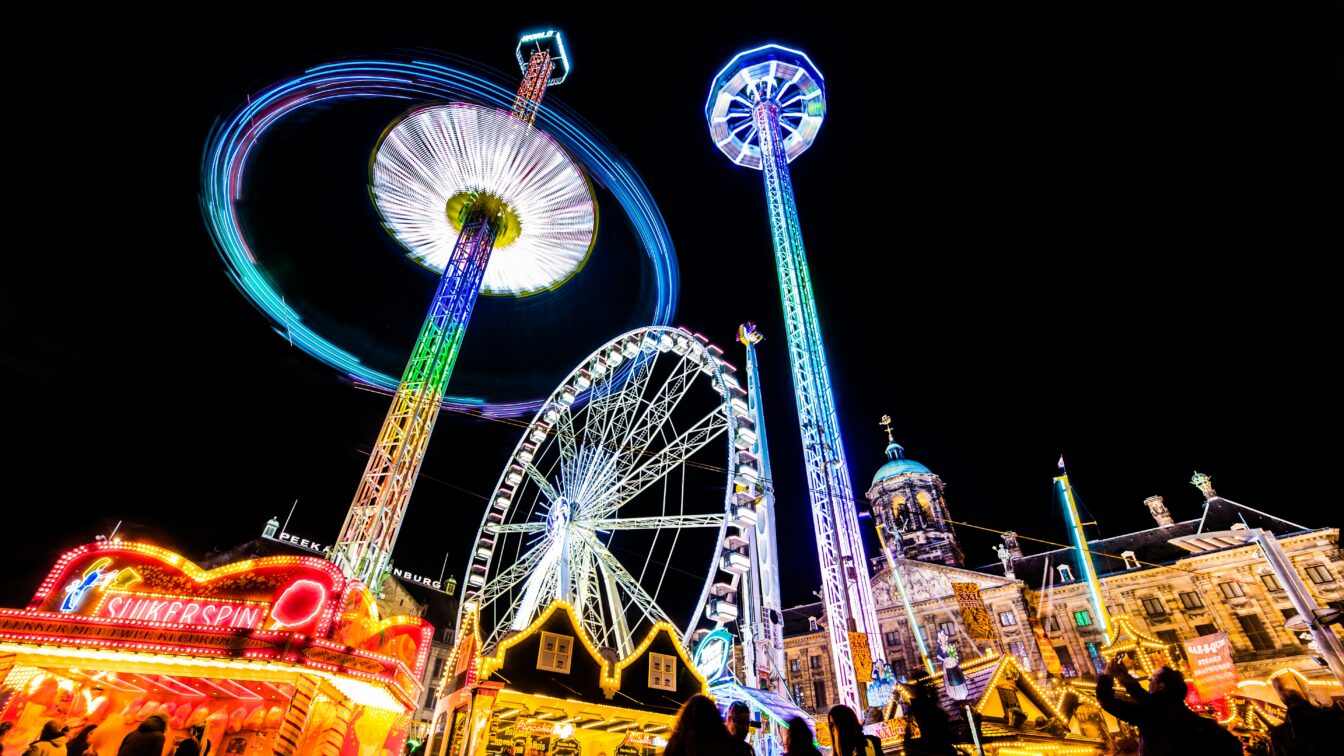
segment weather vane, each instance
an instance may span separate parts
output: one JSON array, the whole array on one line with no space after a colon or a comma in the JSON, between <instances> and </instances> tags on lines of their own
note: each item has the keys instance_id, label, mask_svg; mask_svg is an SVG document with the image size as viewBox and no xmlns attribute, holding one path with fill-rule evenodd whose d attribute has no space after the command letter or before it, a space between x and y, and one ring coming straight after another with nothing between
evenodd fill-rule
<instances>
[{"instance_id":1,"label":"weather vane","mask_svg":"<svg viewBox=\"0 0 1344 756\"><path fill-rule=\"evenodd\" d=\"M894 442L893 434L890 426L891 426L892 421L889 415L884 414L881 419L879 425L883 426L888 438L889 443Z\"/></svg>"},{"instance_id":2,"label":"weather vane","mask_svg":"<svg viewBox=\"0 0 1344 756\"><path fill-rule=\"evenodd\" d=\"M1211 482L1211 477L1196 471L1191 479L1191 483L1202 491L1206 499L1211 499L1216 495Z\"/></svg>"}]
</instances>

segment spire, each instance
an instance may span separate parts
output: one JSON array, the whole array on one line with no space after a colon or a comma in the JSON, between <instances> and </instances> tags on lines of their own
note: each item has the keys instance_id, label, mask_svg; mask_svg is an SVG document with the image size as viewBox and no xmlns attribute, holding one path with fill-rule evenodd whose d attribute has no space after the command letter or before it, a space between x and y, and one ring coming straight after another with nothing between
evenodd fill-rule
<instances>
[{"instance_id":1,"label":"spire","mask_svg":"<svg viewBox=\"0 0 1344 756\"><path fill-rule=\"evenodd\" d=\"M880 423L883 427L887 434L889 443L886 449L886 456L889 461L895 461L905 458L904 449L899 443L895 442L891 428L891 419L889 415L883 415Z\"/></svg>"},{"instance_id":2,"label":"spire","mask_svg":"<svg viewBox=\"0 0 1344 756\"><path fill-rule=\"evenodd\" d=\"M1192 484L1201 490L1206 500L1210 500L1217 496L1211 482L1211 477L1196 471L1191 479Z\"/></svg>"}]
</instances>

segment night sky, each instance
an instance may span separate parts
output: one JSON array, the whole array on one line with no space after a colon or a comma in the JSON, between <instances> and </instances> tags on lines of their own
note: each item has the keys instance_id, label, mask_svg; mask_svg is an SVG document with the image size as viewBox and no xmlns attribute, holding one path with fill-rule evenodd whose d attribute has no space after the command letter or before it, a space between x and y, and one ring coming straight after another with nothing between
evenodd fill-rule
<instances>
[{"instance_id":1,"label":"night sky","mask_svg":"<svg viewBox=\"0 0 1344 756\"><path fill-rule=\"evenodd\" d=\"M986 15L964 6L879 18L843 14L760 17L738 4L634 26L634 13L527 11L514 4L481 5L473 17L446 5L285 15L233 5L206 24L163 18L84 18L79 28L33 27L26 42L46 50L11 87L9 225L3 345L6 545L0 606L23 606L56 556L125 520L122 533L155 541L194 557L247 540L299 500L290 530L329 544L339 527L388 404L288 344L229 282L197 207L200 155L211 125L249 94L307 67L343 57L428 49L470 58L516 81L513 50L518 32L551 26L564 30L575 65L570 81L548 94L577 110L630 158L659 204L676 244L682 282L676 322L706 335L741 366L736 325L757 320L779 511L786 599L807 602L819 584L760 174L734 167L710 143L702 112L710 78L736 51L770 41L806 50L826 77L829 114L816 142L791 168L853 477L861 495L884 458L880 415L891 414L898 442L943 479L954 518L1049 540L1063 535L1050 484L1061 451L1081 499L1106 536L1152 525L1142 498L1161 493L1177 520L1199 516L1200 495L1188 482L1194 469L1212 475L1220 495L1315 527L1341 524L1328 488L1335 469L1337 294L1327 267L1340 245L1340 62L1325 19L1219 9L1219 18L1044 4L998 4ZM400 260L396 244L377 227L365 184L372 143L398 106L321 111L267 142L255 164L257 242L302 305L342 323L399 373L435 282ZM492 301L471 324L459 379L542 396L568 373L576 359L636 323L638 297L581 281L528 311ZM449 574L461 574L485 501L520 433L517 425L442 415L395 555L399 567L436 577L447 550ZM619 278L629 261L615 204L606 202L595 272ZM960 529L971 565L993 562L993 534ZM552 308L590 315L528 328Z\"/></svg>"}]
</instances>

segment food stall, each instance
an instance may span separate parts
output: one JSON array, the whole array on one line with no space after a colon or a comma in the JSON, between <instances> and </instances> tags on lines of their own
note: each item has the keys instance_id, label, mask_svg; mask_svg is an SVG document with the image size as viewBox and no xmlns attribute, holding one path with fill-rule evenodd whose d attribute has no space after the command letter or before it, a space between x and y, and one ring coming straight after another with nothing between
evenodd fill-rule
<instances>
[{"instance_id":1,"label":"food stall","mask_svg":"<svg viewBox=\"0 0 1344 756\"><path fill-rule=\"evenodd\" d=\"M663 622L653 626L644 640L623 659L610 650L600 650L593 644L567 602L555 600L526 628L505 638L495 648L483 650L473 603L465 606L453 653L448 660L426 753L434 756L651 756L662 751L680 706L693 695L707 692L705 681L683 651L675 629Z\"/></svg>"},{"instance_id":2,"label":"food stall","mask_svg":"<svg viewBox=\"0 0 1344 756\"><path fill-rule=\"evenodd\" d=\"M361 583L347 580L334 564L312 556L277 556L252 559L205 570L176 553L145 543L104 540L73 549L58 560L26 609L0 609L0 722L12 723L1 743L4 756L20 754L49 718L66 723L72 735L89 725L96 725L90 740L99 756L114 755L122 738L153 714L165 718L167 752L195 725L204 725L213 753L355 756L400 754L409 714L416 704L433 628L418 617L379 618L373 597Z\"/></svg>"}]
</instances>

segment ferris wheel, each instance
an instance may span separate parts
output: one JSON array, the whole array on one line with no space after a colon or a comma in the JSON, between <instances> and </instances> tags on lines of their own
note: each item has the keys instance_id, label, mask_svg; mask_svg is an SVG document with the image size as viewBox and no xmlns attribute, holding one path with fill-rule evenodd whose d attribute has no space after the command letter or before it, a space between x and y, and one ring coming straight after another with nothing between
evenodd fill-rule
<instances>
[{"instance_id":1,"label":"ferris wheel","mask_svg":"<svg viewBox=\"0 0 1344 756\"><path fill-rule=\"evenodd\" d=\"M591 354L552 393L526 429L498 483L479 530L473 560L465 577L464 604L475 603L485 649L526 626L554 600L566 601L594 643L626 656L654 622L668 622L688 640L702 620L721 625L736 618L737 578L751 569L741 528L755 524L754 495L760 468L747 450L755 439L747 397L719 348L685 329L649 326L620 335Z\"/></svg>"}]
</instances>

